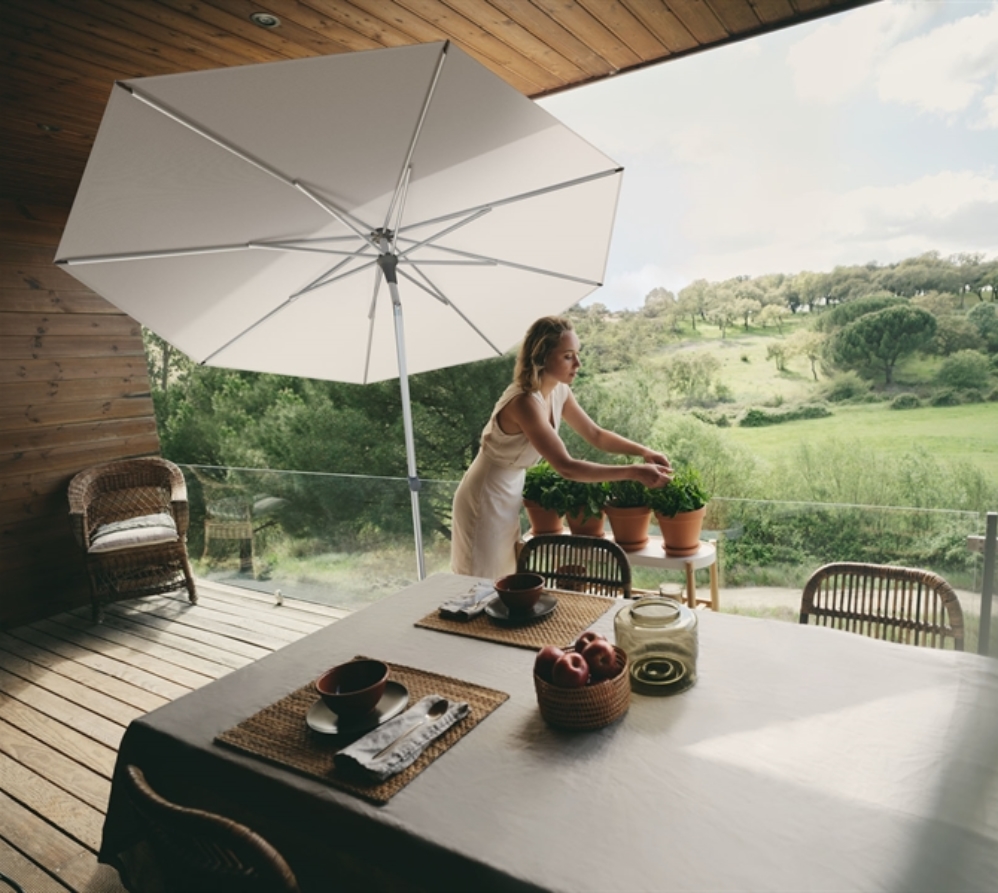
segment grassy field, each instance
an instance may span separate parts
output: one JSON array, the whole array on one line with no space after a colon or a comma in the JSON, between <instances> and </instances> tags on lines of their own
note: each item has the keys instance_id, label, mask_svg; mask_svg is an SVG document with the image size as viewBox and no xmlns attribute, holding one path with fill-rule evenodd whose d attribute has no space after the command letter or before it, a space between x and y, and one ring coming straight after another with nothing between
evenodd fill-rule
<instances>
[{"instance_id":1,"label":"grassy field","mask_svg":"<svg viewBox=\"0 0 998 893\"><path fill-rule=\"evenodd\" d=\"M805 442L821 443L833 438L843 442L857 441L887 456L923 448L943 461L970 461L998 480L998 403L967 404L953 407L924 407L906 411L891 410L887 400L863 404L829 404L833 415L824 419L804 420L759 428L743 428L733 425L724 434L762 460L770 461ZM800 356L791 358L785 371L778 370L774 361L766 357L767 348L780 339L775 329L755 330L730 329L723 341L714 327L702 326L697 339L667 349L663 358L676 351L698 350L712 353L720 362L719 378L731 393L732 401L715 408L733 419L748 407L785 407L820 400L820 391L826 380L820 372L818 382L813 379L808 361ZM929 382L942 361L934 357L918 357L898 365L894 392L918 388ZM794 322L785 328L789 336Z\"/></svg>"},{"instance_id":2,"label":"grassy field","mask_svg":"<svg viewBox=\"0 0 998 893\"><path fill-rule=\"evenodd\" d=\"M968 461L983 469L993 478L998 479L998 403L971 404L951 407L931 407L900 411L890 409L883 403L875 404L832 406L832 417L798 421L760 428L731 427L725 434L763 460L770 460L793 449L797 444L808 442L818 444L832 439L861 442L886 456L922 447L939 459L950 461Z\"/></svg>"}]
</instances>

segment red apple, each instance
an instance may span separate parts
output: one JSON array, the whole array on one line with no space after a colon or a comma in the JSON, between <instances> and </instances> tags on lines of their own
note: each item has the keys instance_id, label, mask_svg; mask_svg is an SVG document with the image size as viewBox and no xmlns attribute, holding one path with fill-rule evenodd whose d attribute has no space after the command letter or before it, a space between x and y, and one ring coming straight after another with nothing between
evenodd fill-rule
<instances>
[{"instance_id":1,"label":"red apple","mask_svg":"<svg viewBox=\"0 0 998 893\"><path fill-rule=\"evenodd\" d=\"M535 658L534 671L539 677L548 682L552 682L552 669L557 660L564 655L564 651L560 648L554 645L545 645L538 653Z\"/></svg>"},{"instance_id":2,"label":"red apple","mask_svg":"<svg viewBox=\"0 0 998 893\"><path fill-rule=\"evenodd\" d=\"M582 652L582 656L585 661L594 680L608 678L616 674L617 670L616 654L613 645L605 639L598 639L589 643Z\"/></svg>"},{"instance_id":3,"label":"red apple","mask_svg":"<svg viewBox=\"0 0 998 893\"><path fill-rule=\"evenodd\" d=\"M586 685L590 673L589 666L582 655L577 652L573 651L564 654L556 661L552 669L552 682L557 686L563 688L578 688Z\"/></svg>"},{"instance_id":4,"label":"red apple","mask_svg":"<svg viewBox=\"0 0 998 893\"><path fill-rule=\"evenodd\" d=\"M581 653L585 648L589 644L593 641L604 639L604 637L598 633L592 630L587 630L578 637L574 644L575 650Z\"/></svg>"}]
</instances>

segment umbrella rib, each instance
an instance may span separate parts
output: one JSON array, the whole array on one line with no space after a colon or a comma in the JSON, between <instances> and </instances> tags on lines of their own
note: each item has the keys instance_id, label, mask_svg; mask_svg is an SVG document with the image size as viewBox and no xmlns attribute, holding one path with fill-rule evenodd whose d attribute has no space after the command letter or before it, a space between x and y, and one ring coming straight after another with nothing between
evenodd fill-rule
<instances>
[{"instance_id":1,"label":"umbrella rib","mask_svg":"<svg viewBox=\"0 0 998 893\"><path fill-rule=\"evenodd\" d=\"M395 253L397 248L398 228L401 224L404 213L408 190L411 180L412 168L410 164L406 169L403 189L395 226L394 230L392 230L392 237L390 249L392 253Z\"/></svg>"},{"instance_id":2,"label":"umbrella rib","mask_svg":"<svg viewBox=\"0 0 998 893\"><path fill-rule=\"evenodd\" d=\"M198 248L168 249L105 255L95 255L72 258L66 258L56 261L57 264L67 266L93 264L132 260L141 260L235 252L248 250L257 247L252 243L243 243L230 245L206 246Z\"/></svg>"},{"instance_id":3,"label":"umbrella rib","mask_svg":"<svg viewBox=\"0 0 998 893\"><path fill-rule=\"evenodd\" d=\"M294 186L293 181L288 177L269 165L236 147L221 137L202 127L181 114L140 91L132 85L119 81L115 84L128 92L131 96L149 107L180 124L193 132L278 180L288 186Z\"/></svg>"},{"instance_id":4,"label":"umbrella rib","mask_svg":"<svg viewBox=\"0 0 998 893\"><path fill-rule=\"evenodd\" d=\"M460 221L421 241L417 242L399 253L399 257L402 258L414 251L428 244L431 244L452 232L473 222L493 210L489 207L480 209L476 212L465 219Z\"/></svg>"},{"instance_id":5,"label":"umbrella rib","mask_svg":"<svg viewBox=\"0 0 998 893\"><path fill-rule=\"evenodd\" d=\"M457 313L466 324L487 344L495 351L498 356L502 356L502 351L462 312L460 308L453 303L424 272L417 267L412 268L424 279L429 287L424 285L401 269L397 271L415 285L427 292Z\"/></svg>"},{"instance_id":6,"label":"umbrella rib","mask_svg":"<svg viewBox=\"0 0 998 893\"><path fill-rule=\"evenodd\" d=\"M458 217L473 213L483 208L493 209L502 206L523 201L552 192L562 190L617 174L623 171L623 167L616 167L582 177L566 181L494 201L407 225L404 229L409 230L420 227L438 223Z\"/></svg>"},{"instance_id":7,"label":"umbrella rib","mask_svg":"<svg viewBox=\"0 0 998 893\"><path fill-rule=\"evenodd\" d=\"M367 385L373 341L376 305L383 273L380 267L378 267L375 280L371 304L369 310L369 328L363 378L363 384Z\"/></svg>"},{"instance_id":8,"label":"umbrella rib","mask_svg":"<svg viewBox=\"0 0 998 893\"><path fill-rule=\"evenodd\" d=\"M207 356L201 363L203 365L208 363L236 342L281 311L293 304L301 295L314 289L362 271L375 264L376 260L353 269L327 282L322 282L308 286L291 295L283 302L234 336Z\"/></svg>"},{"instance_id":9,"label":"umbrella rib","mask_svg":"<svg viewBox=\"0 0 998 893\"><path fill-rule=\"evenodd\" d=\"M411 165L412 158L433 97L445 62L450 45L449 40L444 43L439 56L415 127L390 205L385 217L383 229L387 229L407 176L407 172Z\"/></svg>"},{"instance_id":10,"label":"umbrella rib","mask_svg":"<svg viewBox=\"0 0 998 893\"><path fill-rule=\"evenodd\" d=\"M374 259L369 262L356 267L330 279L326 278L350 260L348 258L306 286L294 293L289 297L289 301L297 298L306 293L336 282L377 265L378 261Z\"/></svg>"},{"instance_id":11,"label":"umbrella rib","mask_svg":"<svg viewBox=\"0 0 998 893\"><path fill-rule=\"evenodd\" d=\"M248 247L266 250L285 251L331 255L350 257L365 256L356 251L351 251L318 248L299 245L270 242L251 242ZM364 245L359 251L366 250L368 246Z\"/></svg>"},{"instance_id":12,"label":"umbrella rib","mask_svg":"<svg viewBox=\"0 0 998 893\"><path fill-rule=\"evenodd\" d=\"M146 95L132 85L122 82L115 83L139 101L270 176L282 183L295 189L317 204L367 242L371 241L370 236L362 230L369 229L362 221L354 222L353 218L346 212L333 206L318 196L307 187L239 148L176 111Z\"/></svg>"},{"instance_id":13,"label":"umbrella rib","mask_svg":"<svg viewBox=\"0 0 998 893\"><path fill-rule=\"evenodd\" d=\"M598 287L602 285L602 282L555 271L517 263L499 258L485 256L446 246L437 245L433 246L438 250L463 256L474 260L518 269L553 277L577 282Z\"/></svg>"},{"instance_id":14,"label":"umbrella rib","mask_svg":"<svg viewBox=\"0 0 998 893\"><path fill-rule=\"evenodd\" d=\"M370 227L362 221L356 219L348 212L334 205L317 194L309 187L299 181L292 181L292 186L352 231L367 244L377 248L377 243L370 233Z\"/></svg>"},{"instance_id":15,"label":"umbrella rib","mask_svg":"<svg viewBox=\"0 0 998 893\"><path fill-rule=\"evenodd\" d=\"M366 250L368 246L364 245L343 260L326 270L310 283L291 295L290 298L295 298L306 292L325 284L327 278L347 264L351 259L358 258L369 257L369 255L363 255L362 252ZM357 270L365 269L366 265L355 269Z\"/></svg>"}]
</instances>

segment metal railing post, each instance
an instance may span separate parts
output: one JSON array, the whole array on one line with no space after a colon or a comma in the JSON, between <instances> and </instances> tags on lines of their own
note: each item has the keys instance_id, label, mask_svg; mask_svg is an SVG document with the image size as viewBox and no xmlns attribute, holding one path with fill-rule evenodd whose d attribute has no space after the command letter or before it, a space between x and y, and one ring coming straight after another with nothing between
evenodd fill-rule
<instances>
[{"instance_id":1,"label":"metal railing post","mask_svg":"<svg viewBox=\"0 0 998 893\"><path fill-rule=\"evenodd\" d=\"M995 573L996 543L998 543L998 512L988 512L987 517L984 550L983 578L981 599L978 653L982 655L990 655L989 643L992 599L994 589Z\"/></svg>"}]
</instances>

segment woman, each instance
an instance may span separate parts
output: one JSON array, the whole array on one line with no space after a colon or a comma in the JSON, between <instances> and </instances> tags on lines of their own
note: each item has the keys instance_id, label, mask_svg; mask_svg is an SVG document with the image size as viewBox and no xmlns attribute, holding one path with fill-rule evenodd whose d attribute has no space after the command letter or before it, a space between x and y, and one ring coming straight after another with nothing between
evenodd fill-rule
<instances>
[{"instance_id":1,"label":"woman","mask_svg":"<svg viewBox=\"0 0 998 893\"><path fill-rule=\"evenodd\" d=\"M650 487L662 487L671 479L672 467L664 455L598 426L577 403L570 388L580 368L580 342L569 319L547 316L536 321L528 331L517 358L513 381L496 404L482 435L480 451L460 483L454 498L451 566L455 573L495 579L515 570L515 546L520 536L519 518L525 469L544 457L563 478L588 482L634 479ZM606 452L640 457L648 464L608 465L572 458L557 432L562 417L585 441Z\"/></svg>"}]
</instances>

